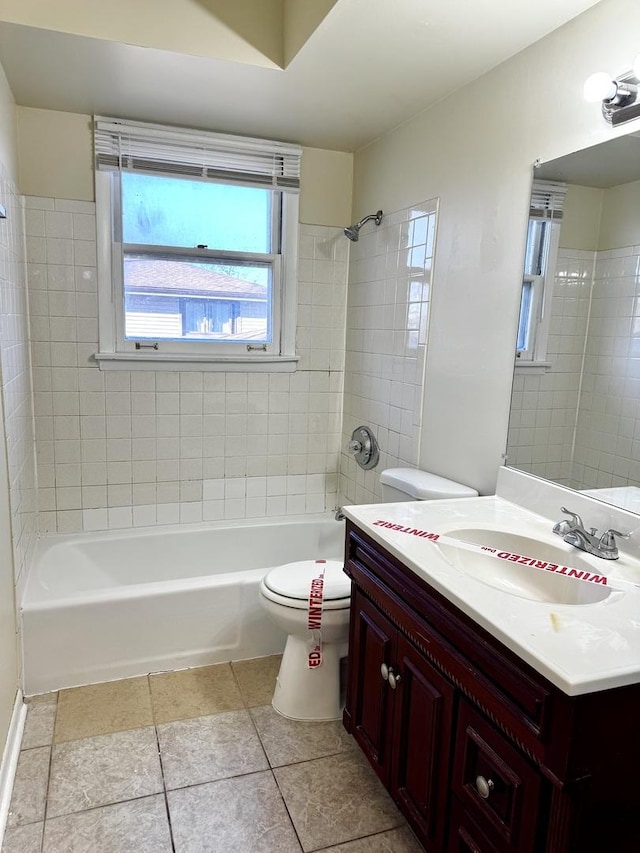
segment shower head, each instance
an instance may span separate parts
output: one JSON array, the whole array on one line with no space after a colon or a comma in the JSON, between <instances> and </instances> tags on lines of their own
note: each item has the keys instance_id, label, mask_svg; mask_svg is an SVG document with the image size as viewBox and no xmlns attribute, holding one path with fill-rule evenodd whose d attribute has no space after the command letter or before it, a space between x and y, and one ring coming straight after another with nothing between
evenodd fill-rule
<instances>
[{"instance_id":1,"label":"shower head","mask_svg":"<svg viewBox=\"0 0 640 853\"><path fill-rule=\"evenodd\" d=\"M379 210L374 214L368 215L355 224L344 228L344 234L350 241L357 242L359 239L359 231L366 222L374 219L376 226L379 226L383 217L383 210Z\"/></svg>"}]
</instances>

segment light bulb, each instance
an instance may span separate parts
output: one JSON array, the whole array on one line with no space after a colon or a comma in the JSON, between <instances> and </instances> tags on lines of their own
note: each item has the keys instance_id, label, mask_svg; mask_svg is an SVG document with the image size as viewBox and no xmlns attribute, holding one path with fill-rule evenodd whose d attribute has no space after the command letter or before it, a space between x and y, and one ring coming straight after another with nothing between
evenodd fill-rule
<instances>
[{"instance_id":1,"label":"light bulb","mask_svg":"<svg viewBox=\"0 0 640 853\"><path fill-rule=\"evenodd\" d=\"M633 62L632 69L634 74L637 79L640 79L640 53L636 55L636 56Z\"/></svg>"},{"instance_id":2,"label":"light bulb","mask_svg":"<svg viewBox=\"0 0 640 853\"><path fill-rule=\"evenodd\" d=\"M616 96L617 86L608 73L604 72L596 72L585 81L583 89L583 95L586 101L591 102L596 102L604 100L609 100Z\"/></svg>"}]
</instances>

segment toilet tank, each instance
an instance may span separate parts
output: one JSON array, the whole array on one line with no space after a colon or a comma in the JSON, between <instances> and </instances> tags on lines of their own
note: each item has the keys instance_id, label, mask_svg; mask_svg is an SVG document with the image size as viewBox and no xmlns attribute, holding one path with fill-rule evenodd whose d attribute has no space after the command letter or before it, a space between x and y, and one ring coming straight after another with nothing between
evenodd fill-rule
<instances>
[{"instance_id":1,"label":"toilet tank","mask_svg":"<svg viewBox=\"0 0 640 853\"><path fill-rule=\"evenodd\" d=\"M478 492L472 488L434 474L417 469L402 468L385 469L380 476L383 502L393 502L417 500L421 501L478 496Z\"/></svg>"}]
</instances>

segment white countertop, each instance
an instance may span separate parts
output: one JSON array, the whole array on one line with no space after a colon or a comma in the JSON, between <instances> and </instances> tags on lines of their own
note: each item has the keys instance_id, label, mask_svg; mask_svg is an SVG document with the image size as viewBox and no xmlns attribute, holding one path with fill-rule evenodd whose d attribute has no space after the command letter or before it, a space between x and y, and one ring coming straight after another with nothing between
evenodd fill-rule
<instances>
[{"instance_id":1,"label":"white countertop","mask_svg":"<svg viewBox=\"0 0 640 853\"><path fill-rule=\"evenodd\" d=\"M628 584L640 584L640 562L621 553L619 561L608 561L590 556L574 548L552 533L549 520L499 497L494 496L441 501L343 506L344 514L373 539L556 686L569 695L577 695L640 682L640 591L630 587L615 590L616 579ZM446 559L438 544L408 532L414 528L446 536L460 529L476 527L523 535L566 552L565 566L590 564L594 573L608 576L612 592L602 600L592 604L573 605L531 600L500 590L456 567ZM380 519L408 529L403 531L374 525ZM513 565L513 571L536 572L534 568Z\"/></svg>"},{"instance_id":2,"label":"white countertop","mask_svg":"<svg viewBox=\"0 0 640 853\"><path fill-rule=\"evenodd\" d=\"M619 507L636 513L640 512L640 488L633 486L625 486L623 487L616 487L592 489L583 490L584 494L597 498Z\"/></svg>"}]
</instances>

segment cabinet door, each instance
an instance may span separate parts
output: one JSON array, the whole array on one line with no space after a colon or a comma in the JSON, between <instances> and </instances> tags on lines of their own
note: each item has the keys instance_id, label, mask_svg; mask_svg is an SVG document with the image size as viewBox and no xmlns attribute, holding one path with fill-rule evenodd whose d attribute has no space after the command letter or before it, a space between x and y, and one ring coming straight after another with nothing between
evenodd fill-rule
<instances>
[{"instance_id":1,"label":"cabinet door","mask_svg":"<svg viewBox=\"0 0 640 853\"><path fill-rule=\"evenodd\" d=\"M399 635L397 645L397 662L398 676L395 681L394 746L391 792L410 821L418 836L429 850L439 850L443 848L446 827L445 822L448 796L454 688L404 636Z\"/></svg>"},{"instance_id":2,"label":"cabinet door","mask_svg":"<svg viewBox=\"0 0 640 853\"><path fill-rule=\"evenodd\" d=\"M384 783L388 782L392 732L391 727L392 708L389 682L383 677L382 667L393 667L395 662L396 630L390 621L356 588L352 594L349 664L349 711L351 718L351 731Z\"/></svg>"}]
</instances>

